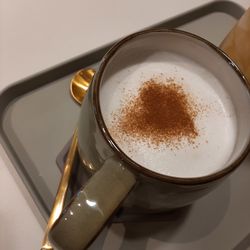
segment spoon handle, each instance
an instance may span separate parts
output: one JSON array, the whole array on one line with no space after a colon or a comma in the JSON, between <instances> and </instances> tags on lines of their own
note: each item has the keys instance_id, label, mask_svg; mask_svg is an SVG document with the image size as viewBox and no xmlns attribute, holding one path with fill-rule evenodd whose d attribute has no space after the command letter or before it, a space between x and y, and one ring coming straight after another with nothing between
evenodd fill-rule
<instances>
[{"instance_id":1,"label":"spoon handle","mask_svg":"<svg viewBox=\"0 0 250 250\"><path fill-rule=\"evenodd\" d=\"M226 52L229 57L234 60L234 61L238 66L244 74L250 84L250 45L249 41L250 37L250 7L243 15L233 28L228 34L221 44L220 47L224 52Z\"/></svg>"},{"instance_id":2,"label":"spoon handle","mask_svg":"<svg viewBox=\"0 0 250 250\"><path fill-rule=\"evenodd\" d=\"M53 248L49 241L48 235L51 228L55 221L57 220L61 213L63 209L65 201L66 194L68 189L70 177L71 177L73 166L74 161L77 150L78 139L77 136L77 128L74 132L72 140L69 151L67 157L62 175L53 206L50 217L49 218L45 232L44 238L42 244L41 250L53 250Z\"/></svg>"}]
</instances>

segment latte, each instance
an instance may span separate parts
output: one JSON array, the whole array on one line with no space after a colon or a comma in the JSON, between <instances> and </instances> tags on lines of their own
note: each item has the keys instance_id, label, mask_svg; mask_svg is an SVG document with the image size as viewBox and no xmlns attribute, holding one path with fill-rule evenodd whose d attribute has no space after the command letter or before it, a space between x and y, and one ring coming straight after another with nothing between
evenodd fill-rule
<instances>
[{"instance_id":1,"label":"latte","mask_svg":"<svg viewBox=\"0 0 250 250\"><path fill-rule=\"evenodd\" d=\"M230 97L216 77L207 70L188 58L169 52L153 53L147 59L142 62L118 69L105 80L100 92L100 103L103 117L113 139L124 153L134 161L144 167L161 174L177 177L195 177L207 175L216 172L228 162L234 149L237 132L237 126L235 110ZM153 87L147 94L151 103L145 103L141 98L149 86ZM157 89L159 95L151 98L150 93L154 94ZM152 122L159 120L161 127ZM167 100L161 105L163 98ZM154 107L148 108L145 114L145 107Z\"/></svg>"}]
</instances>

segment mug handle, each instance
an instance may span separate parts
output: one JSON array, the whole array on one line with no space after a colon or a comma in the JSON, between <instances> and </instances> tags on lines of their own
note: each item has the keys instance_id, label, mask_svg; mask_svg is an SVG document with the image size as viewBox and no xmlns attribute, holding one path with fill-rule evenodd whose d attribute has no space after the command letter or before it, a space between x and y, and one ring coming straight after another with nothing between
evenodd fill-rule
<instances>
[{"instance_id":1,"label":"mug handle","mask_svg":"<svg viewBox=\"0 0 250 250\"><path fill-rule=\"evenodd\" d=\"M100 231L109 217L113 214L120 204L125 198L136 183L136 176L116 159L110 158L105 161L103 165L78 192L73 198L70 203L62 213L51 229L49 236L50 242L59 249L70 250L81 250L86 248Z\"/></svg>"}]
</instances>

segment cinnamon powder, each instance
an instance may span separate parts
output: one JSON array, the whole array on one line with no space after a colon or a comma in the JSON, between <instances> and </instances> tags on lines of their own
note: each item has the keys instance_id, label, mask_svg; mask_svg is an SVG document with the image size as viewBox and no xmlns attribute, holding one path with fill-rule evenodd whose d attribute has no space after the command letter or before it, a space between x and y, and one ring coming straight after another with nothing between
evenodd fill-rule
<instances>
[{"instance_id":1,"label":"cinnamon powder","mask_svg":"<svg viewBox=\"0 0 250 250\"><path fill-rule=\"evenodd\" d=\"M184 138L190 143L193 143L198 134L197 128L195 126L195 119L198 113L197 108L194 102L192 102L191 97L186 94L180 84L175 83L172 79L166 83L158 82L151 78L149 81L144 82L139 90L138 95L122 107L119 113L113 114L113 132L122 140L122 136L128 136L136 140L141 140L146 141L156 146L162 143L167 144L171 148L180 146Z\"/></svg>"}]
</instances>

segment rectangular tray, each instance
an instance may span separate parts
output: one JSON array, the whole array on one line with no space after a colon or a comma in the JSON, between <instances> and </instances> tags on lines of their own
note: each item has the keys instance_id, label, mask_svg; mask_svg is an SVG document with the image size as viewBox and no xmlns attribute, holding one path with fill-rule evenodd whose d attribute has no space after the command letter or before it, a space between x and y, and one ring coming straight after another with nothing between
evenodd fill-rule
<instances>
[{"instance_id":1,"label":"rectangular tray","mask_svg":"<svg viewBox=\"0 0 250 250\"><path fill-rule=\"evenodd\" d=\"M113 43L108 45L57 66L46 71L14 84L0 94L0 140L17 171L27 187L45 219L49 216L60 178L60 172L56 164L56 157L72 134L77 122L80 107L71 99L69 91L69 83L74 73L81 68L90 67L97 68L100 60ZM214 238L210 235L214 233L212 229L220 230L221 236L225 236L224 228L233 227L238 229L230 231L230 236L224 246L236 246L242 240L244 246L249 242L250 220L249 222L250 199L244 199L243 194L246 190L250 190L250 176L249 159L247 159L239 170L220 188L194 205L187 220L184 224L184 230L194 212L202 220L202 208L209 221L208 226L200 229L200 234L196 229L193 237L197 240L199 236L212 240L207 246L211 245ZM234 3L225 1L211 3L187 13L151 26L156 27L179 28L199 35L218 45L237 21L244 11L241 7ZM152 238L160 233L151 224L153 232L148 235ZM156 240L149 243L153 246L163 239L159 236ZM123 230L117 224L113 230L119 232ZM141 225L138 230L142 230L147 236L147 232ZM107 246L111 243L107 243L102 249L112 249ZM223 228L212 223L223 223ZM215 205L210 209L205 208L209 204ZM131 244L130 248L124 247L120 249L135 249ZM177 225L169 226L176 231ZM185 239L184 235L180 240L180 245ZM170 240L168 244L172 244L177 243ZM102 241L103 234L97 240ZM221 219L217 216L225 216ZM200 223L197 219L194 223ZM136 249L145 249L141 247ZM213 210L214 214L209 210Z\"/></svg>"}]
</instances>

